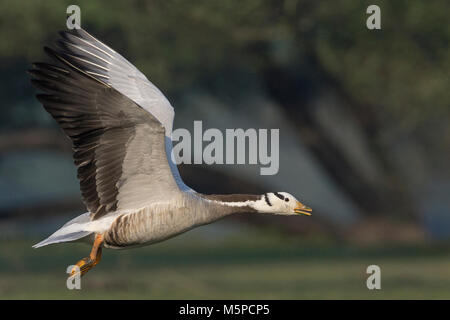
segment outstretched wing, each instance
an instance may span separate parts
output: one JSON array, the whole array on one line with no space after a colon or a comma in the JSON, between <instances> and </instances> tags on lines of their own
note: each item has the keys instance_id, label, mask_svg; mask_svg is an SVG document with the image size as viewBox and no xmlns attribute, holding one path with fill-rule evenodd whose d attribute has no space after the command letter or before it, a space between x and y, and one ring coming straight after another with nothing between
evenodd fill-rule
<instances>
[{"instance_id":1,"label":"outstretched wing","mask_svg":"<svg viewBox=\"0 0 450 320\"><path fill-rule=\"evenodd\" d=\"M75 66L89 74L95 78L109 85L138 104L149 112L162 123L166 130L166 134L169 138L171 135L174 116L174 109L166 98L156 86L152 83L135 67L131 63L118 53L82 29L76 29L69 31L64 31L60 32L62 39L58 39L58 45L62 48L58 52L62 57L69 61Z\"/></svg>"},{"instance_id":2,"label":"outstretched wing","mask_svg":"<svg viewBox=\"0 0 450 320\"><path fill-rule=\"evenodd\" d=\"M59 124L72 141L74 152L74 162L77 167L83 200L89 211L93 220L113 211L141 208L151 203L169 201L180 192L171 172L165 150L165 129L155 116L143 109L134 101L120 92L102 79L76 66L64 56L46 47L46 52L55 60L56 64L37 63L33 65L33 69L29 71L32 76L32 84L46 93L37 95L38 99Z\"/></svg>"},{"instance_id":3,"label":"outstretched wing","mask_svg":"<svg viewBox=\"0 0 450 320\"><path fill-rule=\"evenodd\" d=\"M174 115L174 109L166 98L156 86L152 83L135 67L121 55L82 29L75 29L69 32L64 31L60 33L62 37L58 42L59 47L58 54L73 65L98 80L110 86L118 91L152 114L165 127L166 142L166 153L172 173L177 184L182 191L194 191L185 185L178 171L177 165L172 160L172 142L171 138Z\"/></svg>"}]
</instances>

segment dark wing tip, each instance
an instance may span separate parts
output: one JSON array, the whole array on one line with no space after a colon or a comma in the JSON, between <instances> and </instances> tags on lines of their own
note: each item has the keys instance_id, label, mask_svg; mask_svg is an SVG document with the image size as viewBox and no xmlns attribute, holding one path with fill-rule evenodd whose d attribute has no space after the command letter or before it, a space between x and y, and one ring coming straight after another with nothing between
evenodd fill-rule
<instances>
[{"instance_id":1,"label":"dark wing tip","mask_svg":"<svg viewBox=\"0 0 450 320\"><path fill-rule=\"evenodd\" d=\"M47 68L45 67L48 66L48 64L41 62L34 62L31 64L33 69L32 70Z\"/></svg>"},{"instance_id":2,"label":"dark wing tip","mask_svg":"<svg viewBox=\"0 0 450 320\"><path fill-rule=\"evenodd\" d=\"M59 60L60 60L60 58L58 54L57 54L55 50L47 46L44 46L44 52L49 56L53 58L55 58Z\"/></svg>"},{"instance_id":3,"label":"dark wing tip","mask_svg":"<svg viewBox=\"0 0 450 320\"><path fill-rule=\"evenodd\" d=\"M59 53L55 50L49 47L45 46L44 49L45 53L52 58L57 60L58 61L59 61L65 65L67 65L78 70L73 64L68 61Z\"/></svg>"},{"instance_id":4,"label":"dark wing tip","mask_svg":"<svg viewBox=\"0 0 450 320\"><path fill-rule=\"evenodd\" d=\"M67 39L67 34L71 33L70 32L65 30L60 30L62 31L58 31L58 33L62 38Z\"/></svg>"},{"instance_id":5,"label":"dark wing tip","mask_svg":"<svg viewBox=\"0 0 450 320\"><path fill-rule=\"evenodd\" d=\"M36 97L42 104L48 103L53 97L54 99L54 96L49 94L45 94L41 93L42 94L37 94Z\"/></svg>"}]
</instances>

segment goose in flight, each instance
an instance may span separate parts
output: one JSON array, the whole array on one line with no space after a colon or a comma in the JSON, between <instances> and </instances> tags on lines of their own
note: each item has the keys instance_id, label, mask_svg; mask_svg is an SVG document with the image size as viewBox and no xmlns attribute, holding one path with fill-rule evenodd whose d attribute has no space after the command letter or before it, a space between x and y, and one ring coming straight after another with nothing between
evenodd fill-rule
<instances>
[{"instance_id":1,"label":"goose in flight","mask_svg":"<svg viewBox=\"0 0 450 320\"><path fill-rule=\"evenodd\" d=\"M172 142L171 138L174 110L170 103L157 87L153 84L135 67L121 55L82 29L60 32L57 49L43 48L52 59L52 63L34 63L30 72L32 85L43 92L36 97L57 122L72 142L74 162L76 166L83 201L89 211L68 222L46 239L32 246L36 248L56 243L83 240L93 245L89 256L79 261L72 269L71 276L78 274L83 275L100 261L103 248L121 249L148 245L168 239L196 227L210 223L230 214L256 212L287 215L310 214L311 210L288 193L278 192L255 195L242 194L212 195L198 193L184 184L172 159Z\"/></svg>"}]
</instances>

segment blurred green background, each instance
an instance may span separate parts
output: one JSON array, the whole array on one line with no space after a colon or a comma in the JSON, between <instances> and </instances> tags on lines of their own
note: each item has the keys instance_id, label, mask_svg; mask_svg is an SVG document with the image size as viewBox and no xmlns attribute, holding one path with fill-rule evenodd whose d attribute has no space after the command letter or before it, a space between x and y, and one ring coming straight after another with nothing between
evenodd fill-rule
<instances>
[{"instance_id":1,"label":"blurred green background","mask_svg":"<svg viewBox=\"0 0 450 320\"><path fill-rule=\"evenodd\" d=\"M352 299L450 298L450 90L449 1L349 1L263 0L194 1L5 1L0 2L0 106L0 298L124 298L195 299L199 298ZM90 248L81 244L56 245L35 250L30 246L50 234L67 220L84 212L69 142L35 98L26 72L34 61L46 60L41 47L54 44L58 31L66 28L66 7L72 3L81 6L81 26L127 58L163 91L176 110L174 128L192 129L194 120L203 120L203 128L280 128L280 170L276 176L260 176L258 165L180 165L180 171L186 183L201 193L262 193L268 191L289 191L314 209L313 217L233 216L154 246L124 251L105 250L102 262L82 280L82 291L67 290L65 268L88 254ZM366 288L366 266L379 264L382 274L382 289L371 291ZM381 8L381 30L366 29L366 8L373 3Z\"/></svg>"}]
</instances>

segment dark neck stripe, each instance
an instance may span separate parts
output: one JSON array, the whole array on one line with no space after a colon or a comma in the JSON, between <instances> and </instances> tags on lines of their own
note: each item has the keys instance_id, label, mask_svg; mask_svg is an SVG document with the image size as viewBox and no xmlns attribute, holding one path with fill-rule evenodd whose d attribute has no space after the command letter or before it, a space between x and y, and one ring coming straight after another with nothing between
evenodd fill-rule
<instances>
[{"instance_id":1,"label":"dark neck stripe","mask_svg":"<svg viewBox=\"0 0 450 320\"><path fill-rule=\"evenodd\" d=\"M284 196L276 192L273 194L279 198L279 199L283 200L286 198Z\"/></svg>"},{"instance_id":2,"label":"dark neck stripe","mask_svg":"<svg viewBox=\"0 0 450 320\"><path fill-rule=\"evenodd\" d=\"M273 206L272 205L269 200L267 193L265 193L264 196L265 201L269 206Z\"/></svg>"}]
</instances>

